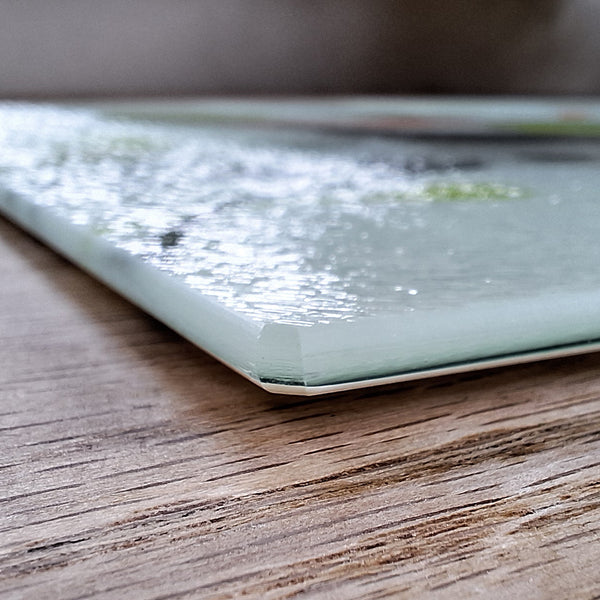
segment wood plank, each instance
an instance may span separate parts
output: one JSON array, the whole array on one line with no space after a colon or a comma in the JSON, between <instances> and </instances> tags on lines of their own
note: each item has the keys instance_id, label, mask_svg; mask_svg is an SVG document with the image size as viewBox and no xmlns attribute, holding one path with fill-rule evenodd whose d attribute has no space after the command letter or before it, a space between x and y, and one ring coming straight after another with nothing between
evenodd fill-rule
<instances>
[{"instance_id":1,"label":"wood plank","mask_svg":"<svg viewBox=\"0 0 600 600\"><path fill-rule=\"evenodd\" d=\"M461 597L595 598L600 593L600 354L591 355L318 398L299 399L269 395L238 376L3 220L0 227L0 587L2 597L103 598L282 598L304 595L312 598Z\"/></svg>"}]
</instances>

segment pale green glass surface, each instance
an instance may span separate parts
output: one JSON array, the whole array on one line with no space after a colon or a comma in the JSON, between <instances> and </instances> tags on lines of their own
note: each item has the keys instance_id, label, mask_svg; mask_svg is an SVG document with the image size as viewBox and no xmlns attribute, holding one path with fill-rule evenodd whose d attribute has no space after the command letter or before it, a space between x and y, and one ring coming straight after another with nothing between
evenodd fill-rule
<instances>
[{"instance_id":1,"label":"pale green glass surface","mask_svg":"<svg viewBox=\"0 0 600 600\"><path fill-rule=\"evenodd\" d=\"M444 137L426 139L243 125L239 121L263 121L269 111L258 103L117 104L69 107L4 104L0 109L0 209L172 327L253 380L312 387L384 377L556 347L600 340L600 143L592 139ZM547 134L562 111L529 103L504 105L502 121L487 103L444 102L422 104L438 120L425 132L440 134L451 119L472 117L463 133L487 132L524 114L518 127L545 124ZM361 112L380 124L402 113L402 101L352 103L346 113L326 103L288 104L280 121L331 122L336 114L343 125ZM587 123L592 137L596 122L579 121L578 136ZM588 102L586 110L594 117L598 107ZM408 113L419 104L404 104Z\"/></svg>"}]
</instances>

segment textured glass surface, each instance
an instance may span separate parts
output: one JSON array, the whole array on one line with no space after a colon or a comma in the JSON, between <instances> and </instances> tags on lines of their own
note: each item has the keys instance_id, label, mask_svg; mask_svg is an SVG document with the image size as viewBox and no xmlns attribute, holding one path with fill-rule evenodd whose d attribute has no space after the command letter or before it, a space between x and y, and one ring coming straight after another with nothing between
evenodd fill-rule
<instances>
[{"instance_id":1,"label":"textured glass surface","mask_svg":"<svg viewBox=\"0 0 600 600\"><path fill-rule=\"evenodd\" d=\"M0 203L5 212L204 347L252 378L313 385L389 375L408 370L600 338L600 237L600 143L589 139L425 139L342 134L211 122L201 104L198 119L176 119L176 112L151 119L147 112L98 106L76 108L6 104L0 110ZM130 290L118 272L138 266L143 281L161 281L161 293ZM195 299L209 302L211 310L179 308ZM79 246L69 247L68 236L83 236ZM177 322L177 312L192 311L183 324Z\"/></svg>"}]
</instances>

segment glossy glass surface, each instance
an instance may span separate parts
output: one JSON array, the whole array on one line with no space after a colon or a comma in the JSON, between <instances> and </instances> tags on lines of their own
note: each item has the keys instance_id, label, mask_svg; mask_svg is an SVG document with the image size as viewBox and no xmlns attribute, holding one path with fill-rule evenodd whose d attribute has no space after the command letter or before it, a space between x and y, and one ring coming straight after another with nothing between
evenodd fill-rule
<instances>
[{"instance_id":1,"label":"glossy glass surface","mask_svg":"<svg viewBox=\"0 0 600 600\"><path fill-rule=\"evenodd\" d=\"M33 106L12 104L0 108L0 204L7 214L195 341L253 379L305 385L318 385L376 377L600 338L600 143L590 139L399 138L232 124L221 116L216 124L200 103L197 119L176 119L173 112L157 116L142 108Z\"/></svg>"}]
</instances>

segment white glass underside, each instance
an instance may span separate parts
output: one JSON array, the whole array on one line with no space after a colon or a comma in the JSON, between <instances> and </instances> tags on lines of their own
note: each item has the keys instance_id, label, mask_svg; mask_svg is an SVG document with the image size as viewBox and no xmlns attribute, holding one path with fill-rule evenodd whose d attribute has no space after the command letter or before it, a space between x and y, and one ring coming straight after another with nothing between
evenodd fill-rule
<instances>
[{"instance_id":1,"label":"white glass underside","mask_svg":"<svg viewBox=\"0 0 600 600\"><path fill-rule=\"evenodd\" d=\"M593 349L600 336L600 141L572 135L598 134L596 122L574 121L567 108L524 105L519 125L526 133L557 134L566 122L571 137L410 137L318 131L293 127L268 127L263 121L269 105L276 117L278 104L263 104L261 119L256 116L261 103L218 103L214 102L99 104L77 107L7 104L0 106L0 208L5 214L239 372L274 391L311 393L485 365ZM379 128L392 113L395 130L408 121L414 134L415 119L401 118L403 102L356 101L342 120L344 126L362 109ZM437 101L437 112L426 102L438 128L453 115L479 115L477 129L486 132L493 105ZM326 124L337 113L330 103L288 104L283 120ZM502 108L513 128L520 103L516 101ZM503 129L498 116L493 127Z\"/></svg>"}]
</instances>

